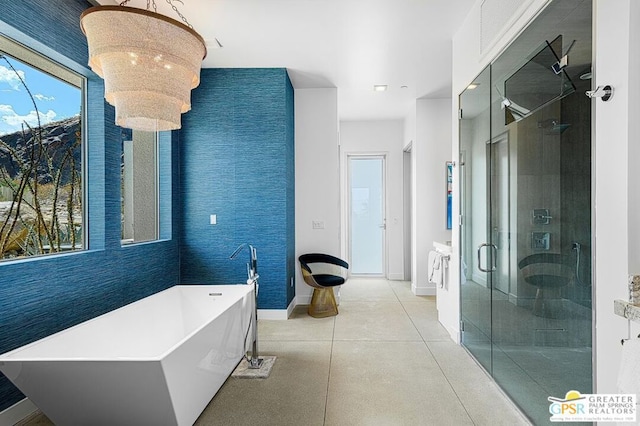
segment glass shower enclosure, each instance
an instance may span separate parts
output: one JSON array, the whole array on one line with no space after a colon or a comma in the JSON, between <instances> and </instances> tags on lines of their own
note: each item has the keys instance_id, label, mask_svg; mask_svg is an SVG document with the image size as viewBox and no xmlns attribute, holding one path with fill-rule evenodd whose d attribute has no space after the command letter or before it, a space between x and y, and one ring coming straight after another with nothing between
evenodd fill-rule
<instances>
[{"instance_id":1,"label":"glass shower enclosure","mask_svg":"<svg viewBox=\"0 0 640 426\"><path fill-rule=\"evenodd\" d=\"M551 424L548 397L563 398L570 389L589 394L592 389L592 358L591 211L591 102L584 92L591 89L592 31L591 21L592 9L590 0L554 0L508 48L474 79L460 97L460 185L462 222L461 229L461 297L462 343L535 425Z\"/></svg>"}]
</instances>

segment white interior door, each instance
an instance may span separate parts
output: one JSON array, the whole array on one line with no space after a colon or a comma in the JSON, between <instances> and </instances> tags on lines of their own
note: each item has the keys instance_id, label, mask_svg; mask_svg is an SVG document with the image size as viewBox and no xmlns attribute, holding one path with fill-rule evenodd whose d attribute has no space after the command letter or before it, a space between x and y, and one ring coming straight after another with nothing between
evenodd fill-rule
<instances>
[{"instance_id":1,"label":"white interior door","mask_svg":"<svg viewBox=\"0 0 640 426\"><path fill-rule=\"evenodd\" d=\"M386 227L385 218L385 156L348 156L349 182L349 231L350 267L352 274L385 275L385 231Z\"/></svg>"}]
</instances>

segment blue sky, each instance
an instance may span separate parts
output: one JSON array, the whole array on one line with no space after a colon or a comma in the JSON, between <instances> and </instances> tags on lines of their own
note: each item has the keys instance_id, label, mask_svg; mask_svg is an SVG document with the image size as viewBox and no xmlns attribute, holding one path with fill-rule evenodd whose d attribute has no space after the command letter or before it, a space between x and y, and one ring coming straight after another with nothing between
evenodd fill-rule
<instances>
[{"instance_id":1,"label":"blue sky","mask_svg":"<svg viewBox=\"0 0 640 426\"><path fill-rule=\"evenodd\" d=\"M0 60L0 135L12 133L21 129L21 125L26 122L33 126L37 124L37 116L32 101L17 75L9 66L4 58L7 58L20 76L25 82L35 99L40 119L42 124L67 118L79 114L81 105L81 92L78 88L34 68L11 57L5 55Z\"/></svg>"}]
</instances>

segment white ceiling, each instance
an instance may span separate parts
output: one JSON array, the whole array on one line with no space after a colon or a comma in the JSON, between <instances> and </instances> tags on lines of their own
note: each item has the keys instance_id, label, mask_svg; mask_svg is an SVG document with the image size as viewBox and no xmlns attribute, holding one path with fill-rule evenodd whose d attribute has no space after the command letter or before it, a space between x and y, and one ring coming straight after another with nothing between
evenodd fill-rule
<instances>
[{"instance_id":1,"label":"white ceiling","mask_svg":"<svg viewBox=\"0 0 640 426\"><path fill-rule=\"evenodd\" d=\"M417 98L438 98L451 96L451 39L476 0L181 0L174 4L207 42L208 54L202 66L207 68L266 67L286 67L295 89L338 87L338 111L341 120L371 120L404 118ZM179 16L172 10L167 0L156 0L158 12L179 20ZM130 0L127 6L146 8L145 0ZM389 85L387 92L373 92L373 84ZM212 48L216 38L224 46L220 49ZM115 4L114 0L97 0L101 4Z\"/></svg>"}]
</instances>

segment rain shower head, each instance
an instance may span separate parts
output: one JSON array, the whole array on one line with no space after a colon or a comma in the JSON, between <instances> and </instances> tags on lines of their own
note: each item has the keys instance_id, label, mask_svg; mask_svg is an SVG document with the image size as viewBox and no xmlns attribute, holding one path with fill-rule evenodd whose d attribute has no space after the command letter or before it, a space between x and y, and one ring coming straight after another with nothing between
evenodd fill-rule
<instances>
[{"instance_id":1,"label":"rain shower head","mask_svg":"<svg viewBox=\"0 0 640 426\"><path fill-rule=\"evenodd\" d=\"M546 129L548 133L563 133L571 124L560 123L558 119L546 119L548 120L538 121L538 128Z\"/></svg>"}]
</instances>

